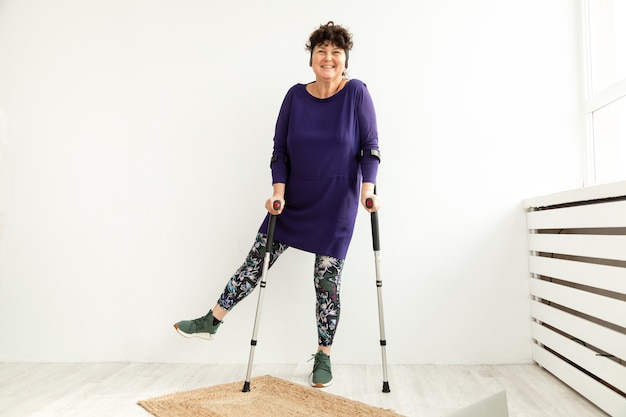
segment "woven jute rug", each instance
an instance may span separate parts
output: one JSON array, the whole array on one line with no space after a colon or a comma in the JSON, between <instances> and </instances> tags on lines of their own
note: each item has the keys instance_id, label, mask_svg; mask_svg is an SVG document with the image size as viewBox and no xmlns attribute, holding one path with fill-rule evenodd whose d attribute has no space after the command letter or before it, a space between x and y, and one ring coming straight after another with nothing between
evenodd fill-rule
<instances>
[{"instance_id":1,"label":"woven jute rug","mask_svg":"<svg viewBox=\"0 0 626 417\"><path fill-rule=\"evenodd\" d=\"M403 417L393 411L379 408L331 394L316 389L269 376L264 376L251 379L251 391L242 393L243 382L232 383L187 391L141 401L137 403L156 417L349 417Z\"/></svg>"}]
</instances>

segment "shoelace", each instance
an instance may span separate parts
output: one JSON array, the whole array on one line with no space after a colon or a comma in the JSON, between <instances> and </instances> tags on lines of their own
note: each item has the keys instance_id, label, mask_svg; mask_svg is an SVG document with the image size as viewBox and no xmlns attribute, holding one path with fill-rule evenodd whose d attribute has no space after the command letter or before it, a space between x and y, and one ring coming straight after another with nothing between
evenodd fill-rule
<instances>
[{"instance_id":1,"label":"shoelace","mask_svg":"<svg viewBox=\"0 0 626 417\"><path fill-rule=\"evenodd\" d=\"M326 371L330 373L331 369L327 362L320 359L318 359L318 355L316 354L312 354L310 359L306 362L309 362L314 359L315 359L315 361L313 367L313 371L310 373L312 374L318 370L322 370Z\"/></svg>"}]
</instances>

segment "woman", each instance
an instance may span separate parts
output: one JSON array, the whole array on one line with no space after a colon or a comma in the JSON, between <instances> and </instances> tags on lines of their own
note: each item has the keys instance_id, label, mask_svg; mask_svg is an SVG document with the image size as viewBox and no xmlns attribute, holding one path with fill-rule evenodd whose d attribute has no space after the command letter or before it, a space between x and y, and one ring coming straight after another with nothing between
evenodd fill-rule
<instances>
[{"instance_id":1,"label":"woman","mask_svg":"<svg viewBox=\"0 0 626 417\"><path fill-rule=\"evenodd\" d=\"M349 52L353 45L352 36L347 30L331 21L311 34L307 47L310 52L310 64L315 74L315 81L307 84L297 84L288 91L282 104L276 124L271 165L273 184L273 194L265 203L268 214L260 228L253 246L244 263L229 280L215 307L205 316L194 320L177 322L174 326L182 336L212 339L227 313L240 301L252 292L260 279L269 215L278 215L275 230L275 239L270 258L270 266L290 246L315 254L314 280L315 284L318 345L311 380L313 387L328 387L332 382L330 354L340 314L340 299L339 294L342 269L353 232L359 201L368 212L378 211L380 202L374 191L379 160L377 128L374 107L365 84L358 80L348 80L345 73L348 63ZM275 210L271 204L276 200L281 202L280 209ZM370 197L374 204L369 209L364 202Z\"/></svg>"}]
</instances>

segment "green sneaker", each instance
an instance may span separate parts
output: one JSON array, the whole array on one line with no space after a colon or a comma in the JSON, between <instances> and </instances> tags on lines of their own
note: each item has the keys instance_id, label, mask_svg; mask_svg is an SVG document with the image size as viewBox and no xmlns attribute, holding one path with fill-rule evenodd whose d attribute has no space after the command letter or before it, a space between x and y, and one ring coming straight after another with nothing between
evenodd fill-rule
<instances>
[{"instance_id":1,"label":"green sneaker","mask_svg":"<svg viewBox=\"0 0 626 417\"><path fill-rule=\"evenodd\" d=\"M314 360L315 358L312 374L311 372L310 380L311 386L318 388L322 388L327 387L331 385L333 380L332 376L331 367L330 357L320 350L318 353L314 355Z\"/></svg>"},{"instance_id":2,"label":"green sneaker","mask_svg":"<svg viewBox=\"0 0 626 417\"><path fill-rule=\"evenodd\" d=\"M214 324L214 317L211 309L205 316L189 321L181 321L175 324L174 327L178 333L185 337L197 337L208 340L213 340L218 328L224 322L220 321Z\"/></svg>"}]
</instances>

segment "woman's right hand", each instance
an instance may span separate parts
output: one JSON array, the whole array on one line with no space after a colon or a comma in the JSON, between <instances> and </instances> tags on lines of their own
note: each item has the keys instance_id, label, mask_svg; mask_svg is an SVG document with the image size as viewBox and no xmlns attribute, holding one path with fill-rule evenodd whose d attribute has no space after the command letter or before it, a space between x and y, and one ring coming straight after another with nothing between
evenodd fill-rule
<instances>
[{"instance_id":1,"label":"woman's right hand","mask_svg":"<svg viewBox=\"0 0 626 417\"><path fill-rule=\"evenodd\" d=\"M283 209L284 209L285 203L284 197L281 195L273 195L271 198L267 199L265 203L265 207L270 214L273 215L277 215L281 214ZM280 202L280 206L278 210L277 211L274 207L274 202L276 201Z\"/></svg>"}]
</instances>

